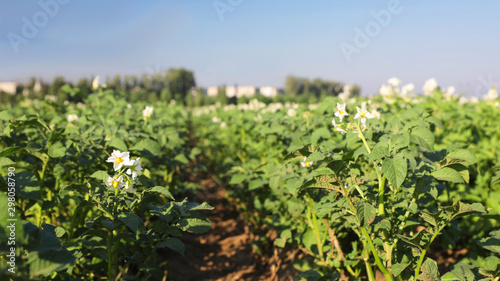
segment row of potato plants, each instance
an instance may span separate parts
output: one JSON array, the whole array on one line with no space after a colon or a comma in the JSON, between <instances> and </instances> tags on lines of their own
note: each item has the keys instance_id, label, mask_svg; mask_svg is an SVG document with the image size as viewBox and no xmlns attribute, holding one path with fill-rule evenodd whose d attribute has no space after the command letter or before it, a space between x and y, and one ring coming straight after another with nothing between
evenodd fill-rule
<instances>
[{"instance_id":1,"label":"row of potato plants","mask_svg":"<svg viewBox=\"0 0 500 281\"><path fill-rule=\"evenodd\" d=\"M212 223L198 211L213 209L206 203L194 203L182 198L186 192L198 188L188 178L189 162L199 154L199 150L192 148L189 136L189 116L183 107L172 104L155 104L153 108L142 103L128 104L120 94L100 88L83 103L60 105L47 100L6 106L0 110L0 163L2 171L0 202L0 241L6 241L9 234L7 227L7 190L13 186L7 180L7 175L15 180L16 256L14 273L9 270L8 259L0 263L0 278L50 280L159 280L165 275L165 258L158 254L164 247L183 254L185 248L180 238L183 232L205 233ZM10 251L7 243L1 243L0 254L3 260Z\"/></svg>"},{"instance_id":2,"label":"row of potato plants","mask_svg":"<svg viewBox=\"0 0 500 281\"><path fill-rule=\"evenodd\" d=\"M266 106L255 102L245 106L214 106L195 110L193 120L196 134L205 157L221 178L225 178L232 194L241 204L241 209L252 222L269 226L280 233L275 245L283 248L287 242L300 247L315 259L313 264L303 261L296 261L296 266L305 272L300 276L309 280L336 280L341 274L355 280L363 278L374 281L377 270L387 280L498 280L500 275L500 220L498 172L500 128L494 124L500 113L499 108L489 103L459 104L458 98L445 97L439 88L427 97L401 97L348 100L344 103L338 99L326 99L318 105L272 104ZM457 247L468 249L468 255L448 272L439 272L437 262L429 256L440 249L457 249Z\"/></svg>"}]
</instances>

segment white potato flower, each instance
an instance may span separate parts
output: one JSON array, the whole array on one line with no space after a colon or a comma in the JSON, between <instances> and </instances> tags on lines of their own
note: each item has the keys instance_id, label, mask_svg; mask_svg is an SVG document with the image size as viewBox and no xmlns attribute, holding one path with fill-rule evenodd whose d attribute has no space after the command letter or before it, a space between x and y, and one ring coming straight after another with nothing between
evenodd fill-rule
<instances>
[{"instance_id":1,"label":"white potato flower","mask_svg":"<svg viewBox=\"0 0 500 281\"><path fill-rule=\"evenodd\" d=\"M393 87L397 87L401 84L401 80L400 79L396 77L393 77L387 80L389 81L387 83Z\"/></svg>"},{"instance_id":2,"label":"white potato flower","mask_svg":"<svg viewBox=\"0 0 500 281\"><path fill-rule=\"evenodd\" d=\"M111 157L110 157L105 161L113 163L115 171L120 169L123 166L129 166L133 164L134 163L130 161L130 157L129 152L123 152L123 153L118 150L114 150L112 153Z\"/></svg>"},{"instance_id":3,"label":"white potato flower","mask_svg":"<svg viewBox=\"0 0 500 281\"><path fill-rule=\"evenodd\" d=\"M346 132L346 130L342 129L341 126L343 124L336 124L335 119L334 117L332 120L332 123L334 127L334 131L339 132L341 132L341 134L345 134Z\"/></svg>"},{"instance_id":4,"label":"white potato flower","mask_svg":"<svg viewBox=\"0 0 500 281\"><path fill-rule=\"evenodd\" d=\"M123 181L123 176L121 176L116 179L112 178L114 177L109 176L107 180L105 182L108 187L119 188L124 186L126 184Z\"/></svg>"},{"instance_id":5,"label":"white potato flower","mask_svg":"<svg viewBox=\"0 0 500 281\"><path fill-rule=\"evenodd\" d=\"M375 118L380 119L381 115L380 112L379 112L375 109L370 112L370 113L374 119Z\"/></svg>"},{"instance_id":6,"label":"white potato flower","mask_svg":"<svg viewBox=\"0 0 500 281\"><path fill-rule=\"evenodd\" d=\"M312 161L306 162L306 159L308 158L304 157L304 160L301 162L300 163L302 167L310 167L314 164L313 163Z\"/></svg>"},{"instance_id":7,"label":"white potato flower","mask_svg":"<svg viewBox=\"0 0 500 281\"><path fill-rule=\"evenodd\" d=\"M124 187L124 189L128 192L135 192L136 190L130 182L127 182Z\"/></svg>"},{"instance_id":8,"label":"white potato flower","mask_svg":"<svg viewBox=\"0 0 500 281\"><path fill-rule=\"evenodd\" d=\"M142 112L144 117L148 118L151 117L151 116L153 113L154 108L149 106L145 106L147 107L142 111L144 112Z\"/></svg>"},{"instance_id":9,"label":"white potato flower","mask_svg":"<svg viewBox=\"0 0 500 281\"><path fill-rule=\"evenodd\" d=\"M69 114L67 117L67 121L70 122L78 121L79 119L77 115L75 114Z\"/></svg>"},{"instance_id":10,"label":"white potato flower","mask_svg":"<svg viewBox=\"0 0 500 281\"><path fill-rule=\"evenodd\" d=\"M359 119L364 126L366 126L366 120L369 119L373 118L372 114L366 110L366 108L364 104L363 104L361 109L358 107L356 107L357 111L357 113L354 119Z\"/></svg>"},{"instance_id":11,"label":"white potato flower","mask_svg":"<svg viewBox=\"0 0 500 281\"><path fill-rule=\"evenodd\" d=\"M413 83L409 83L409 84L404 85L402 88L401 92L403 95L407 95L413 93L415 87Z\"/></svg>"},{"instance_id":12,"label":"white potato flower","mask_svg":"<svg viewBox=\"0 0 500 281\"><path fill-rule=\"evenodd\" d=\"M484 99L486 100L484 101L494 100L498 98L499 96L498 91L497 93L496 87L492 87L488 92Z\"/></svg>"},{"instance_id":13,"label":"white potato flower","mask_svg":"<svg viewBox=\"0 0 500 281\"><path fill-rule=\"evenodd\" d=\"M388 97L393 95L393 89L390 85L384 84L379 88L379 94L384 97Z\"/></svg>"},{"instance_id":14,"label":"white potato flower","mask_svg":"<svg viewBox=\"0 0 500 281\"><path fill-rule=\"evenodd\" d=\"M426 95L430 95L438 86L437 82L435 78L431 78L426 81L423 87L424 93Z\"/></svg>"},{"instance_id":15,"label":"white potato flower","mask_svg":"<svg viewBox=\"0 0 500 281\"><path fill-rule=\"evenodd\" d=\"M100 78L101 77L97 76L93 79L92 84L92 88L95 90L99 88L100 82Z\"/></svg>"},{"instance_id":16,"label":"white potato flower","mask_svg":"<svg viewBox=\"0 0 500 281\"><path fill-rule=\"evenodd\" d=\"M348 115L346 111L346 104L341 104L337 103L337 105L336 110L334 115L340 119L340 122L342 122L343 117Z\"/></svg>"},{"instance_id":17,"label":"white potato flower","mask_svg":"<svg viewBox=\"0 0 500 281\"><path fill-rule=\"evenodd\" d=\"M129 168L126 173L129 175L132 175L132 178L135 179L139 174L142 170L142 167L140 163L140 157L139 157L133 161L132 164L132 168Z\"/></svg>"}]
</instances>

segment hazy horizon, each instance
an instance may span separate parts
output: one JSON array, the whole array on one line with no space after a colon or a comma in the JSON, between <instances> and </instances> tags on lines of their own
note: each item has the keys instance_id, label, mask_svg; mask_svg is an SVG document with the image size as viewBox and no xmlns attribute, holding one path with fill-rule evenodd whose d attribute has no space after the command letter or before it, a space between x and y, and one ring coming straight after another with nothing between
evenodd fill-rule
<instances>
[{"instance_id":1,"label":"hazy horizon","mask_svg":"<svg viewBox=\"0 0 500 281\"><path fill-rule=\"evenodd\" d=\"M260 0L173 1L124 2L113 0L102 3L95 0L80 2L69 0L41 0L30 2L1 2L0 8L0 81L25 81L32 75L49 82L56 76L62 76L72 81L97 75L104 79L108 76L151 73L181 67L194 71L197 85L204 87L223 85L283 86L287 75L338 81L348 84L358 84L362 89L362 95L373 95L388 78L397 77L405 83L414 83L419 93L426 79L436 78L441 87L455 86L458 92L468 95L484 95L492 85L500 86L500 55L496 47L500 42L495 27L500 26L500 19L496 13L500 8L500 1L440 1L438 5L430 1L393 0L380 2L364 1L353 2L320 0L313 3L278 0L271 3Z\"/></svg>"}]
</instances>

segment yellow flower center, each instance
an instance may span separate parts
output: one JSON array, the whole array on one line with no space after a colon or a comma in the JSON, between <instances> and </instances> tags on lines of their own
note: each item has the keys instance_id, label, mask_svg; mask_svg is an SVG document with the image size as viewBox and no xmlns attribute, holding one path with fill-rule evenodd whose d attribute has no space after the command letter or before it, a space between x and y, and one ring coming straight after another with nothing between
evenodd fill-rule
<instances>
[{"instance_id":1,"label":"yellow flower center","mask_svg":"<svg viewBox=\"0 0 500 281\"><path fill-rule=\"evenodd\" d=\"M340 109L338 111L341 115L344 114L344 111Z\"/></svg>"},{"instance_id":2,"label":"yellow flower center","mask_svg":"<svg viewBox=\"0 0 500 281\"><path fill-rule=\"evenodd\" d=\"M115 161L116 161L117 164L119 164L123 162L123 159L121 157L117 157Z\"/></svg>"},{"instance_id":3,"label":"yellow flower center","mask_svg":"<svg viewBox=\"0 0 500 281\"><path fill-rule=\"evenodd\" d=\"M119 183L117 181L113 181L112 186L115 188L117 188Z\"/></svg>"},{"instance_id":4,"label":"yellow flower center","mask_svg":"<svg viewBox=\"0 0 500 281\"><path fill-rule=\"evenodd\" d=\"M147 113L146 116L149 117L151 116L151 113Z\"/></svg>"}]
</instances>

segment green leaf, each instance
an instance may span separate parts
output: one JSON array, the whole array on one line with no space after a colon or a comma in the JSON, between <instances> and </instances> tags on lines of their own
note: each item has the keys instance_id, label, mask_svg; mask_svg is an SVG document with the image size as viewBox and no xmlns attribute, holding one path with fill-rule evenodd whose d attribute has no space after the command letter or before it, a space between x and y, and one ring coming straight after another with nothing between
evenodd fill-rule
<instances>
[{"instance_id":1,"label":"green leaf","mask_svg":"<svg viewBox=\"0 0 500 281\"><path fill-rule=\"evenodd\" d=\"M229 184L231 185L235 185L240 183L244 181L248 176L247 174L236 174L232 176L230 181Z\"/></svg>"},{"instance_id":2,"label":"green leaf","mask_svg":"<svg viewBox=\"0 0 500 281\"><path fill-rule=\"evenodd\" d=\"M61 142L57 142L57 143L51 145L51 146L48 151L48 155L53 158L60 158L64 156L66 152L66 149Z\"/></svg>"},{"instance_id":3,"label":"green leaf","mask_svg":"<svg viewBox=\"0 0 500 281\"><path fill-rule=\"evenodd\" d=\"M182 153L177 154L174 158L174 160L176 160L182 163L183 164L187 164L189 163L189 159Z\"/></svg>"},{"instance_id":4,"label":"green leaf","mask_svg":"<svg viewBox=\"0 0 500 281\"><path fill-rule=\"evenodd\" d=\"M0 120L7 121L8 121L12 119L14 119L14 117L8 112L10 111L5 110L4 111L0 111Z\"/></svg>"},{"instance_id":5,"label":"green leaf","mask_svg":"<svg viewBox=\"0 0 500 281\"><path fill-rule=\"evenodd\" d=\"M175 251L176 251L182 255L184 255L185 251L185 246L183 242L179 239L178 238L168 237L157 245L156 247L158 248L162 248L166 247Z\"/></svg>"},{"instance_id":6,"label":"green leaf","mask_svg":"<svg viewBox=\"0 0 500 281\"><path fill-rule=\"evenodd\" d=\"M41 150L43 148L41 144L34 142L30 142L26 145L26 149L30 151L31 152L37 152Z\"/></svg>"},{"instance_id":7,"label":"green leaf","mask_svg":"<svg viewBox=\"0 0 500 281\"><path fill-rule=\"evenodd\" d=\"M19 195L21 198L37 200L42 200L41 195L38 179L34 174L28 171L22 171L24 172L17 173L15 177Z\"/></svg>"},{"instance_id":8,"label":"green leaf","mask_svg":"<svg viewBox=\"0 0 500 281\"><path fill-rule=\"evenodd\" d=\"M476 280L474 274L471 270L473 267L472 265L464 264L459 264L454 267L454 269L450 272L453 273L459 280L464 281L474 281Z\"/></svg>"},{"instance_id":9,"label":"green leaf","mask_svg":"<svg viewBox=\"0 0 500 281\"><path fill-rule=\"evenodd\" d=\"M388 158L383 161L382 167L382 171L389 181L395 188L399 188L405 180L407 173L407 163L405 159L400 156L397 156L393 158Z\"/></svg>"},{"instance_id":10,"label":"green leaf","mask_svg":"<svg viewBox=\"0 0 500 281\"><path fill-rule=\"evenodd\" d=\"M305 162L315 162L323 160L326 157L320 152L315 152L311 154L306 158Z\"/></svg>"},{"instance_id":11,"label":"green leaf","mask_svg":"<svg viewBox=\"0 0 500 281\"><path fill-rule=\"evenodd\" d=\"M429 258L427 258L421 267L421 274L419 275L417 279L419 280L430 281L438 281L439 279L439 274L437 265L436 261L433 260Z\"/></svg>"},{"instance_id":12,"label":"green leaf","mask_svg":"<svg viewBox=\"0 0 500 281\"><path fill-rule=\"evenodd\" d=\"M104 181L108 180L109 176L109 174L105 171L104 171L100 170L102 171L97 171L93 173L90 177L95 178L99 180Z\"/></svg>"},{"instance_id":13,"label":"green leaf","mask_svg":"<svg viewBox=\"0 0 500 281\"><path fill-rule=\"evenodd\" d=\"M411 132L411 138L413 142L423 147L428 150L433 150L435 139L434 135L433 134L429 129L425 127L419 126L420 127L413 128Z\"/></svg>"},{"instance_id":14,"label":"green leaf","mask_svg":"<svg viewBox=\"0 0 500 281\"><path fill-rule=\"evenodd\" d=\"M367 203L360 203L356 208L356 214L361 226L365 227L371 224L374 220L376 216L376 208L371 205Z\"/></svg>"},{"instance_id":15,"label":"green leaf","mask_svg":"<svg viewBox=\"0 0 500 281\"><path fill-rule=\"evenodd\" d=\"M457 278L452 272L449 272L441 276L441 281L456 281L461 280Z\"/></svg>"},{"instance_id":16,"label":"green leaf","mask_svg":"<svg viewBox=\"0 0 500 281\"><path fill-rule=\"evenodd\" d=\"M470 164L474 164L478 162L478 159L474 153L469 150L465 149L459 149L457 150L452 152L447 155L446 157L452 159L461 160L466 162Z\"/></svg>"},{"instance_id":17,"label":"green leaf","mask_svg":"<svg viewBox=\"0 0 500 281\"><path fill-rule=\"evenodd\" d=\"M7 166L9 166L15 164L15 162L13 162L10 158L4 157L0 157L0 167Z\"/></svg>"},{"instance_id":18,"label":"green leaf","mask_svg":"<svg viewBox=\"0 0 500 281\"><path fill-rule=\"evenodd\" d=\"M399 275L404 271L404 269L408 267L410 263L396 263L391 266L392 272L393 275L397 277Z\"/></svg>"},{"instance_id":19,"label":"green leaf","mask_svg":"<svg viewBox=\"0 0 500 281\"><path fill-rule=\"evenodd\" d=\"M436 220L435 216L433 214L423 211L422 212L420 215L424 221L428 222L430 224L435 227L437 227L438 223Z\"/></svg>"},{"instance_id":20,"label":"green leaf","mask_svg":"<svg viewBox=\"0 0 500 281\"><path fill-rule=\"evenodd\" d=\"M322 277L319 273L313 270L308 270L298 275L301 279L306 279L306 281L317 281L321 279ZM335 279L330 279L333 280Z\"/></svg>"},{"instance_id":21,"label":"green leaf","mask_svg":"<svg viewBox=\"0 0 500 281\"><path fill-rule=\"evenodd\" d=\"M456 183L464 183L464 181L460 173L453 169L448 167L444 167L431 173L431 175L435 178L439 180L451 182Z\"/></svg>"},{"instance_id":22,"label":"green leaf","mask_svg":"<svg viewBox=\"0 0 500 281\"><path fill-rule=\"evenodd\" d=\"M116 217L121 221L134 233L136 233L138 228L144 229L144 223L142 219L140 217L133 213L121 213Z\"/></svg>"},{"instance_id":23,"label":"green leaf","mask_svg":"<svg viewBox=\"0 0 500 281\"><path fill-rule=\"evenodd\" d=\"M87 184L81 183L72 183L65 185L61 188L60 192L61 192L69 190L74 190L79 192L83 194L88 192L88 190L89 188Z\"/></svg>"},{"instance_id":24,"label":"green leaf","mask_svg":"<svg viewBox=\"0 0 500 281\"><path fill-rule=\"evenodd\" d=\"M248 186L248 190L254 190L259 188L263 186L264 185L264 181L260 179L255 179L251 181L250 181Z\"/></svg>"},{"instance_id":25,"label":"green leaf","mask_svg":"<svg viewBox=\"0 0 500 281\"><path fill-rule=\"evenodd\" d=\"M190 202L188 203L188 207L186 207L186 210L191 211L203 211L212 210L215 208L211 206L206 202L200 203L202 204Z\"/></svg>"},{"instance_id":26,"label":"green leaf","mask_svg":"<svg viewBox=\"0 0 500 281\"><path fill-rule=\"evenodd\" d=\"M369 156L370 161L375 161L383 158L389 155L389 149L386 142L378 142L372 150Z\"/></svg>"},{"instance_id":27,"label":"green leaf","mask_svg":"<svg viewBox=\"0 0 500 281\"><path fill-rule=\"evenodd\" d=\"M31 276L37 276L41 275L46 276L54 272L66 269L74 264L76 260L74 256L62 245L56 235L47 230L36 227L33 223L24 221L23 226L25 235L28 242L26 248L29 252L27 262L29 265Z\"/></svg>"},{"instance_id":28,"label":"green leaf","mask_svg":"<svg viewBox=\"0 0 500 281\"><path fill-rule=\"evenodd\" d=\"M149 139L142 139L137 143L133 146L129 148L129 150L134 151L149 151L152 155L157 156L162 154L162 151L160 146L156 141Z\"/></svg>"},{"instance_id":29,"label":"green leaf","mask_svg":"<svg viewBox=\"0 0 500 281\"><path fill-rule=\"evenodd\" d=\"M121 151L126 151L128 150L127 146L124 141L120 138L113 138L108 142L108 146L116 148L120 150Z\"/></svg>"},{"instance_id":30,"label":"green leaf","mask_svg":"<svg viewBox=\"0 0 500 281\"><path fill-rule=\"evenodd\" d=\"M327 140L331 138L331 134L329 130L325 127L320 128L316 129L315 129L313 133L311 135L311 143L315 145L319 143L317 142L322 138Z\"/></svg>"},{"instance_id":31,"label":"green leaf","mask_svg":"<svg viewBox=\"0 0 500 281\"><path fill-rule=\"evenodd\" d=\"M29 264L30 276L47 276L55 272L64 270L68 268L73 265L76 259L69 251L64 248L60 250L51 250L43 252L31 252L28 256L27 263Z\"/></svg>"},{"instance_id":32,"label":"green leaf","mask_svg":"<svg viewBox=\"0 0 500 281\"><path fill-rule=\"evenodd\" d=\"M142 194L143 197L150 193L155 193L163 195L172 200L175 200L173 196L170 192L166 187L158 186L154 186L156 187L153 187L143 191Z\"/></svg>"},{"instance_id":33,"label":"green leaf","mask_svg":"<svg viewBox=\"0 0 500 281\"><path fill-rule=\"evenodd\" d=\"M285 248L284 247L286 243L292 236L291 230L289 229L285 229L285 230L281 232L280 237L275 240L276 245L281 248Z\"/></svg>"},{"instance_id":34,"label":"green leaf","mask_svg":"<svg viewBox=\"0 0 500 281\"><path fill-rule=\"evenodd\" d=\"M494 231L490 233L490 235L491 237L481 239L478 243L483 247L489 250L498 254L500 254L500 230L498 231Z\"/></svg>"},{"instance_id":35,"label":"green leaf","mask_svg":"<svg viewBox=\"0 0 500 281\"><path fill-rule=\"evenodd\" d=\"M199 234L207 232L210 228L212 224L210 220L202 216L194 216L192 217L183 219L180 223L181 230Z\"/></svg>"},{"instance_id":36,"label":"green leaf","mask_svg":"<svg viewBox=\"0 0 500 281\"><path fill-rule=\"evenodd\" d=\"M335 160L333 161L332 161L327 164L327 168L331 169L331 170L337 174L341 173L346 167L344 161L340 160Z\"/></svg>"},{"instance_id":37,"label":"green leaf","mask_svg":"<svg viewBox=\"0 0 500 281\"><path fill-rule=\"evenodd\" d=\"M302 184L299 191L302 191L303 189L314 188L328 189L333 190L340 191L340 187L331 183L334 182L334 179L327 175L320 175L322 176L317 176L310 180Z\"/></svg>"},{"instance_id":38,"label":"green leaf","mask_svg":"<svg viewBox=\"0 0 500 281\"><path fill-rule=\"evenodd\" d=\"M278 188L280 183L281 178L278 174L278 176L274 176L270 178L269 182L269 186L273 189L277 189Z\"/></svg>"},{"instance_id":39,"label":"green leaf","mask_svg":"<svg viewBox=\"0 0 500 281\"><path fill-rule=\"evenodd\" d=\"M0 152L0 157L5 157L17 152L24 149L23 147L8 147Z\"/></svg>"}]
</instances>

